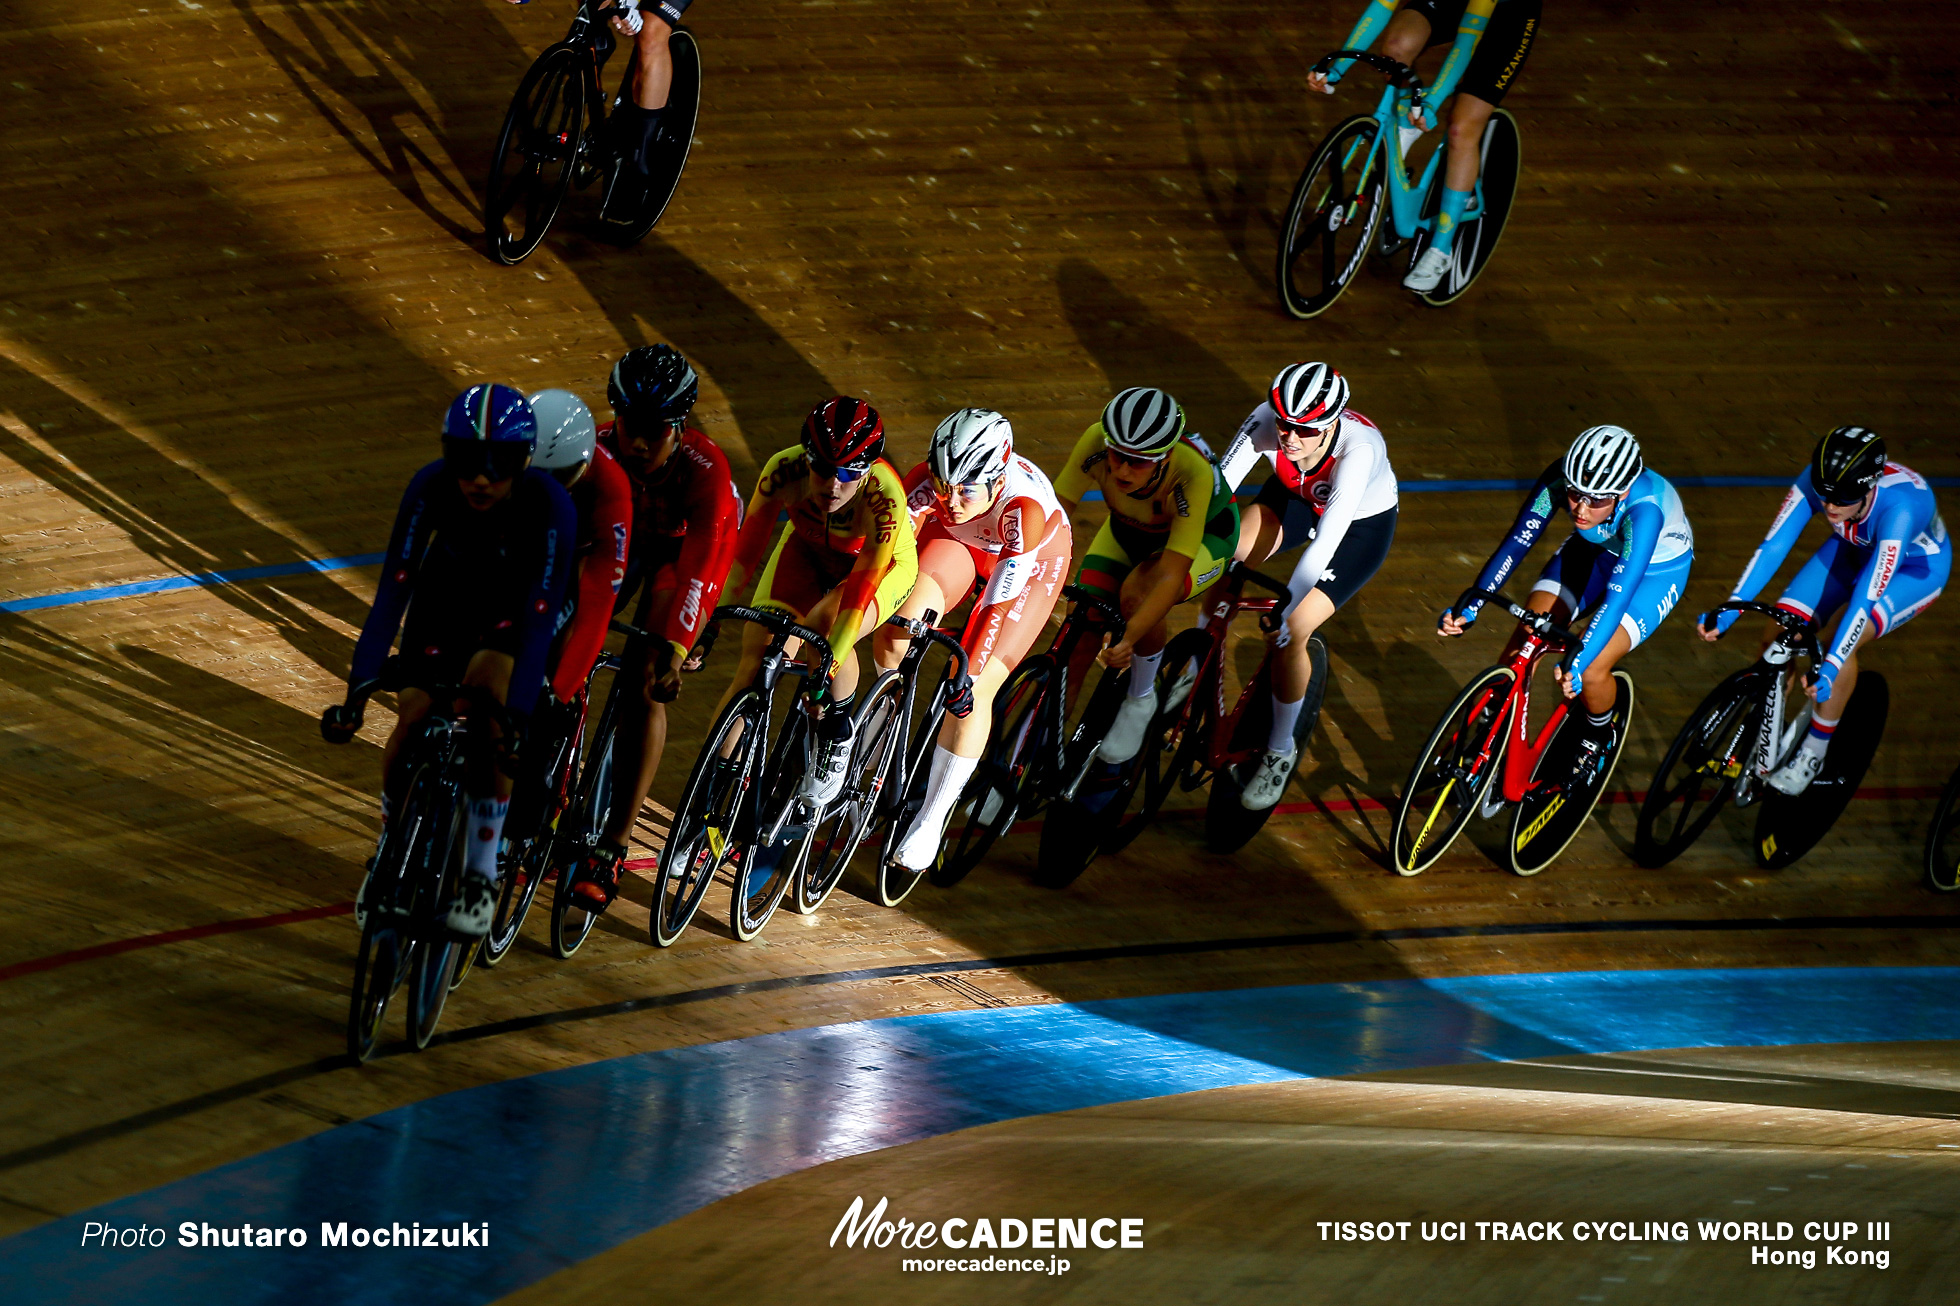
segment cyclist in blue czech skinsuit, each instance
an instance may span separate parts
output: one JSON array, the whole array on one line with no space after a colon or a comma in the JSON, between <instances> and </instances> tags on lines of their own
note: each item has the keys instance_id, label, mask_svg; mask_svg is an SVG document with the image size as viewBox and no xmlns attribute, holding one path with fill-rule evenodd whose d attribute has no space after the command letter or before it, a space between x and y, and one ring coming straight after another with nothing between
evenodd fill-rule
<instances>
[{"instance_id":1,"label":"cyclist in blue czech skinsuit","mask_svg":"<svg viewBox=\"0 0 1960 1306\"><path fill-rule=\"evenodd\" d=\"M1652 634L1683 594L1693 560L1693 533L1677 492L1667 480L1645 467L1636 438L1622 427L1593 426L1579 436L1562 460L1549 465L1534 484L1512 528L1481 572L1476 587L1495 591L1509 577L1547 527L1563 501L1576 527L1547 565L1524 606L1566 623L1587 610L1597 609L1582 645L1557 672L1566 697L1582 696L1583 710L1571 714L1576 731L1561 734L1571 741L1574 778L1587 783L1611 760L1617 743L1613 713L1618 692L1611 674L1618 661ZM1439 621L1439 634L1454 637L1470 627L1482 605L1466 596Z\"/></svg>"},{"instance_id":2,"label":"cyclist in blue czech skinsuit","mask_svg":"<svg viewBox=\"0 0 1960 1306\"><path fill-rule=\"evenodd\" d=\"M1837 427L1819 441L1808 467L1796 477L1768 531L1730 596L1732 600L1753 600L1788 556L1807 523L1823 513L1832 532L1790 582L1775 606L1822 623L1838 608L1845 610L1811 693L1817 704L1808 734L1796 753L1770 777L1770 784L1785 794L1800 794L1819 774L1832 735L1857 683L1857 647L1900 627L1938 598L1951 570L1951 546L1931 488L1917 472L1888 460L1881 437L1864 427ZM1740 613L1722 612L1713 628L1697 625L1705 640L1719 639Z\"/></svg>"}]
</instances>

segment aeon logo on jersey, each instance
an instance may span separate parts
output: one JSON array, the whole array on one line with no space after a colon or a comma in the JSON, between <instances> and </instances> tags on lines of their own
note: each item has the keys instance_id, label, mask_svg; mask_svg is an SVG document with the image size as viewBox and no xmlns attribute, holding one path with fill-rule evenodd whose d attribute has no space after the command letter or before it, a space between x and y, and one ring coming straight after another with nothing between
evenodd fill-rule
<instances>
[{"instance_id":1,"label":"aeon logo on jersey","mask_svg":"<svg viewBox=\"0 0 1960 1306\"><path fill-rule=\"evenodd\" d=\"M704 585L700 579L690 579L687 590L683 597L680 610L680 620L684 628L690 632L694 630L699 619Z\"/></svg>"}]
</instances>

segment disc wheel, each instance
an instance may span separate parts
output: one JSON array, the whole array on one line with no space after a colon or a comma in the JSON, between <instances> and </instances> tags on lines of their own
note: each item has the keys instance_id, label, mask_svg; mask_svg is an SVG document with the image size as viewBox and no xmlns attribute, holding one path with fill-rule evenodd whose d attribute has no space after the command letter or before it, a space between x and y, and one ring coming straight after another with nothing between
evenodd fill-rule
<instances>
[{"instance_id":1,"label":"disc wheel","mask_svg":"<svg viewBox=\"0 0 1960 1306\"><path fill-rule=\"evenodd\" d=\"M1059 889L1073 883L1103 850L1104 841L1116 826L1136 791L1139 769L1135 759L1121 764L1105 763L1094 754L1113 721L1127 682L1127 674L1104 674L1070 740L1063 767L1063 786L1074 784L1074 797L1058 799L1050 805L1044 820L1038 854L1036 880L1044 887Z\"/></svg>"},{"instance_id":2,"label":"disc wheel","mask_svg":"<svg viewBox=\"0 0 1960 1306\"><path fill-rule=\"evenodd\" d=\"M698 114L701 79L700 51L691 31L678 27L669 39L673 79L657 137L647 153L648 177L645 193L630 222L602 221L608 237L623 246L638 242L655 226L671 203L691 150ZM631 83L631 71L622 77L622 87Z\"/></svg>"},{"instance_id":3,"label":"disc wheel","mask_svg":"<svg viewBox=\"0 0 1960 1306\"><path fill-rule=\"evenodd\" d=\"M1380 221L1385 161L1380 145L1380 127L1374 118L1363 115L1346 119L1329 134L1297 182L1282 226L1276 278L1281 302L1290 316L1304 320L1324 312L1339 298L1367 256L1374 231Z\"/></svg>"},{"instance_id":4,"label":"disc wheel","mask_svg":"<svg viewBox=\"0 0 1960 1306\"><path fill-rule=\"evenodd\" d=\"M1929 887L1939 892L1952 892L1960 888L1960 769L1956 769L1944 788L1928 832L1926 847L1926 876Z\"/></svg>"},{"instance_id":5,"label":"disc wheel","mask_svg":"<svg viewBox=\"0 0 1960 1306\"><path fill-rule=\"evenodd\" d=\"M550 228L570 187L582 140L585 99L585 75L578 51L562 46L549 50L531 66L509 105L500 134L485 195L484 222L490 253L501 263L514 266L532 253Z\"/></svg>"},{"instance_id":6,"label":"disc wheel","mask_svg":"<svg viewBox=\"0 0 1960 1306\"><path fill-rule=\"evenodd\" d=\"M1510 698L1515 673L1507 666L1493 666L1471 681L1457 696L1431 733L1405 783L1397 813L1392 848L1395 869L1404 876L1417 875L1434 863L1458 836L1476 810L1485 791L1501 771Z\"/></svg>"},{"instance_id":7,"label":"disc wheel","mask_svg":"<svg viewBox=\"0 0 1960 1306\"><path fill-rule=\"evenodd\" d=\"M1617 743L1604 770L1584 790L1574 790L1560 777L1546 777L1552 782L1540 784L1540 775L1550 759L1555 767L1564 755L1555 738L1543 751L1534 767L1531 784L1515 809L1511 836L1508 842L1511 869L1520 876L1535 876L1564 851L1596 807L1611 781L1626 744L1635 697L1632 679L1623 669L1612 673L1618 688L1614 710ZM1574 727L1576 708L1561 723L1560 732Z\"/></svg>"},{"instance_id":8,"label":"disc wheel","mask_svg":"<svg viewBox=\"0 0 1960 1306\"><path fill-rule=\"evenodd\" d=\"M753 756L763 735L762 696L747 689L724 709L699 754L676 811L675 821L660 855L650 928L652 943L664 948L674 944L694 918L713 879L728 857L743 795L753 770Z\"/></svg>"},{"instance_id":9,"label":"disc wheel","mask_svg":"<svg viewBox=\"0 0 1960 1306\"><path fill-rule=\"evenodd\" d=\"M1243 787L1233 768L1227 768L1214 776L1208 800L1205 825L1206 845L1215 853L1232 853L1243 847L1262 829L1278 803L1252 811L1243 804ZM1289 785L1305 754L1320 713L1329 673L1328 653L1323 642L1315 635L1309 641L1310 679L1292 734L1295 748L1294 772L1288 776ZM1241 715L1229 748L1231 752L1265 747L1270 737L1271 711L1270 681L1263 670L1253 686L1264 699L1253 701Z\"/></svg>"},{"instance_id":10,"label":"disc wheel","mask_svg":"<svg viewBox=\"0 0 1960 1306\"><path fill-rule=\"evenodd\" d=\"M808 915L820 909L839 883L877 815L881 798L894 771L894 759L905 734L903 712L905 687L899 671L884 672L854 712L854 743L843 790L813 829L807 851L789 895L793 911ZM883 876L877 873L881 891Z\"/></svg>"},{"instance_id":11,"label":"disc wheel","mask_svg":"<svg viewBox=\"0 0 1960 1306\"><path fill-rule=\"evenodd\" d=\"M1854 796L1880 741L1889 712L1889 685L1880 673L1863 672L1833 735L1820 773L1799 795L1787 796L1765 783L1757 820L1755 850L1757 866L1765 870L1781 869L1803 856L1827 834Z\"/></svg>"},{"instance_id":12,"label":"disc wheel","mask_svg":"<svg viewBox=\"0 0 1960 1306\"><path fill-rule=\"evenodd\" d=\"M1745 670L1730 677L1710 692L1679 730L1653 777L1638 814L1633 856L1642 867L1657 868L1666 865L1698 839L1733 794L1743 770L1749 766L1757 739L1759 698L1750 679L1759 673Z\"/></svg>"},{"instance_id":13,"label":"disc wheel","mask_svg":"<svg viewBox=\"0 0 1960 1306\"><path fill-rule=\"evenodd\" d=\"M1451 263L1435 289L1418 297L1431 306L1443 306L1462 296L1481 274L1498 244L1512 208L1520 174L1521 146L1516 119L1501 107L1494 112L1485 130L1481 147L1482 164L1478 183L1483 203L1477 214L1460 223L1451 250ZM1440 168L1424 203L1424 215L1433 216L1440 207L1443 172ZM1434 232L1425 228L1411 244L1411 267L1429 247Z\"/></svg>"},{"instance_id":14,"label":"disc wheel","mask_svg":"<svg viewBox=\"0 0 1960 1306\"><path fill-rule=\"evenodd\" d=\"M987 748L956 805L945 854L930 875L934 885L950 888L970 873L1020 816L1024 800L1031 803L1040 783L1040 759L1047 751L1046 732L1040 720L1045 697L1054 678L1054 659L1046 653L1025 660L1006 680L995 698L995 714Z\"/></svg>"}]
</instances>

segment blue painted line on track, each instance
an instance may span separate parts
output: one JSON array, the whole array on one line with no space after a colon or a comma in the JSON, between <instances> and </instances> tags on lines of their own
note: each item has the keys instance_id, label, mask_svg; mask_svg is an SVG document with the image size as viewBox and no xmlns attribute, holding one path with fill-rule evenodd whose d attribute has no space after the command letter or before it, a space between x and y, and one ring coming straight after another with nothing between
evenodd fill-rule
<instances>
[{"instance_id":1,"label":"blue painted line on track","mask_svg":"<svg viewBox=\"0 0 1960 1306\"><path fill-rule=\"evenodd\" d=\"M169 577L0 602L0 612L23 613L102 601L273 578L335 571L379 564L384 560L384 552L325 559L314 559Z\"/></svg>"},{"instance_id":2,"label":"blue painted line on track","mask_svg":"<svg viewBox=\"0 0 1960 1306\"><path fill-rule=\"evenodd\" d=\"M0 613L23 613L194 588L378 565L386 556L381 552L320 560L310 560L176 576L0 602ZM1527 490L1535 482L1530 479L1503 478L1478 480L1421 480L1400 482L1401 493L1447 493ZM1679 488L1781 488L1789 485L1789 478L1750 476L1669 478ZM1960 477L1935 477L1926 479L1935 488L1960 488ZM1234 497L1248 501L1256 495L1258 487L1241 487ZM1101 502L1101 491L1091 490L1084 497L1084 502Z\"/></svg>"},{"instance_id":3,"label":"blue painted line on track","mask_svg":"<svg viewBox=\"0 0 1960 1306\"><path fill-rule=\"evenodd\" d=\"M1469 1062L1660 1048L1950 1039L1960 1027L1960 971L1931 967L1587 972L1279 987L888 1018L629 1056L451 1093L346 1126L0 1241L0 1276L13 1306L88 1302L308 1306L343 1303L486 1303L732 1193L825 1162L1000 1120L1225 1086ZM372 1227L488 1222L487 1250L321 1248L322 1221ZM182 1222L305 1228L305 1250L178 1248L175 1227ZM164 1226L170 1245L154 1250L80 1248L81 1231L91 1219L115 1227Z\"/></svg>"}]
</instances>

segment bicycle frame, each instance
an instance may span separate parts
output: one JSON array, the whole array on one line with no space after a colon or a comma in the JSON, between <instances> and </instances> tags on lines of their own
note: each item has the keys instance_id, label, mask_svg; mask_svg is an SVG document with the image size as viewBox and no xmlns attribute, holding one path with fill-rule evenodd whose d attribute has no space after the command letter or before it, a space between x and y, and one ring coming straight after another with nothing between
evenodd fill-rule
<instances>
[{"instance_id":1,"label":"bicycle frame","mask_svg":"<svg viewBox=\"0 0 1960 1306\"><path fill-rule=\"evenodd\" d=\"M1231 620L1241 612L1262 615L1278 610L1289 594L1287 587L1235 561L1207 600L1210 622L1205 631L1210 641L1187 701L1192 704L1206 703L1210 709L1211 727L1202 759L1203 768L1214 773L1245 763L1263 752L1265 745L1234 751L1230 747L1240 721L1249 706L1257 704L1259 694L1269 694L1271 652L1264 657L1256 674L1246 682L1228 714L1225 701L1224 656ZM1249 581L1274 591L1276 597L1247 599L1242 591Z\"/></svg>"},{"instance_id":2,"label":"bicycle frame","mask_svg":"<svg viewBox=\"0 0 1960 1306\"><path fill-rule=\"evenodd\" d=\"M1426 132L1399 125L1399 111L1404 104L1427 109L1432 117L1438 107L1424 104L1422 82L1407 65L1362 51L1340 50L1325 56L1316 67L1324 72L1337 60L1345 58L1368 64L1389 78L1372 116L1379 125L1356 194L1366 196L1379 164L1389 201L1389 214L1397 239L1406 240L1435 227L1435 217L1424 217L1420 210L1448 151L1446 141L1434 151L1417 180L1411 184L1407 169L1407 147ZM1469 221L1483 211L1483 182L1480 174L1463 220ZM1344 169L1351 164L1356 143L1342 163Z\"/></svg>"},{"instance_id":3,"label":"bicycle frame","mask_svg":"<svg viewBox=\"0 0 1960 1306\"><path fill-rule=\"evenodd\" d=\"M1505 663L1513 673L1502 707L1472 766L1472 774L1479 773L1489 761L1493 749L1504 749L1503 769L1499 778L1501 798L1510 804L1520 801L1531 787L1531 773L1568 712L1570 700L1561 699L1534 739L1529 728L1530 686L1540 661L1548 653L1578 644L1577 638L1551 620L1548 615L1532 612L1494 592L1477 590L1471 592L1506 609L1523 624L1524 639ZM1473 711L1472 716L1483 709L1481 702Z\"/></svg>"},{"instance_id":4,"label":"bicycle frame","mask_svg":"<svg viewBox=\"0 0 1960 1306\"><path fill-rule=\"evenodd\" d=\"M1731 601L1702 616L1704 621L1725 610L1758 612L1776 619L1782 628L1763 652L1756 667L1770 675L1770 686L1762 707L1747 769L1738 761L1727 764L1738 779L1736 804L1743 807L1753 800L1754 782L1766 779L1788 755L1809 725L1810 709L1793 713L1787 726L1782 724L1788 692L1789 665L1799 653L1807 657L1813 670L1822 660L1814 625L1783 610L1756 602Z\"/></svg>"},{"instance_id":5,"label":"bicycle frame","mask_svg":"<svg viewBox=\"0 0 1960 1306\"><path fill-rule=\"evenodd\" d=\"M812 677L820 681L830 672L831 658L825 637L780 612L736 605L718 607L697 649L703 660L711 650L724 619L764 625L773 635L763 654L761 666L751 686L762 696L761 726L742 740L739 748L766 747L767 723L773 720L777 684L785 674L803 678L797 694L805 700L801 709L814 716L817 708L809 689ZM760 810L763 786L750 784L745 767L739 827L759 832L765 845L778 842L796 804L788 804L766 828ZM816 738L814 730L805 730L803 741L805 767L815 767ZM809 659L790 658L786 648L789 639L798 639L817 653Z\"/></svg>"}]
</instances>

